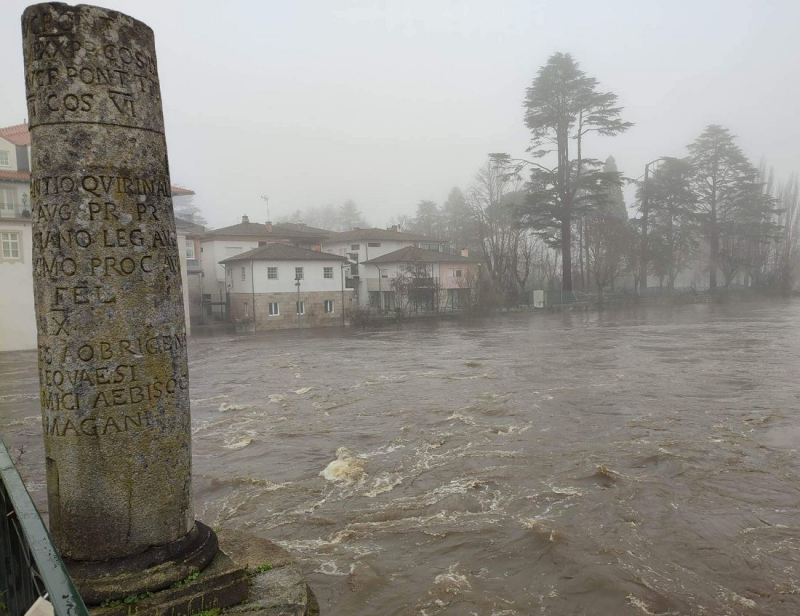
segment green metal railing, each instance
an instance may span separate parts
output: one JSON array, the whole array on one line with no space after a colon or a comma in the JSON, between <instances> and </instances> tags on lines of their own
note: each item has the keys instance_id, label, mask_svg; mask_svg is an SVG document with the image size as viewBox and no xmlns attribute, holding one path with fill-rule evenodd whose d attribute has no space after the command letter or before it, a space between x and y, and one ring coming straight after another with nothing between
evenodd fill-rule
<instances>
[{"instance_id":1,"label":"green metal railing","mask_svg":"<svg viewBox=\"0 0 800 616\"><path fill-rule=\"evenodd\" d=\"M56 616L88 616L88 611L77 591L24 485L4 444L0 440L0 616L22 616L39 597L45 597L52 603Z\"/></svg>"}]
</instances>

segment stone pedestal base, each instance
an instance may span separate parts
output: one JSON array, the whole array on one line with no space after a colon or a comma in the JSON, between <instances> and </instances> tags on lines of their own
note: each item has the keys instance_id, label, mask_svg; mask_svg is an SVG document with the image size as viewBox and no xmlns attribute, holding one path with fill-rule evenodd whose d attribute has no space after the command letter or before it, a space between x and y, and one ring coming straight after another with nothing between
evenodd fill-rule
<instances>
[{"instance_id":1,"label":"stone pedestal base","mask_svg":"<svg viewBox=\"0 0 800 616\"><path fill-rule=\"evenodd\" d=\"M195 572L203 569L211 562L218 550L218 541L214 532L206 525L196 521L194 528L181 539L169 544L152 548L131 557L101 561L64 561L86 605L97 605L125 597L134 596L166 588L185 579Z\"/></svg>"},{"instance_id":2,"label":"stone pedestal base","mask_svg":"<svg viewBox=\"0 0 800 616\"><path fill-rule=\"evenodd\" d=\"M90 609L91 616L127 616L133 612L138 616L184 616L215 609L223 609L223 614L235 616L266 616L319 616L319 607L313 593L305 581L298 565L286 551L269 541L244 532L226 530L218 532L219 550L210 564L197 574L192 573L170 587L157 592L128 596Z\"/></svg>"}]
</instances>

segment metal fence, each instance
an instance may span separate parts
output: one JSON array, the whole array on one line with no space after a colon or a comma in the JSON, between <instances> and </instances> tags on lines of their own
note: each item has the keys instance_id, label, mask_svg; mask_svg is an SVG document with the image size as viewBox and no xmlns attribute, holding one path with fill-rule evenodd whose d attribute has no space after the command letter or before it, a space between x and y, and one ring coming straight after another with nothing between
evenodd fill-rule
<instances>
[{"instance_id":1,"label":"metal fence","mask_svg":"<svg viewBox=\"0 0 800 616\"><path fill-rule=\"evenodd\" d=\"M56 616L88 616L88 612L51 540L49 535L24 485L4 444L0 440L0 616L23 616L39 597L46 598L52 603Z\"/></svg>"}]
</instances>

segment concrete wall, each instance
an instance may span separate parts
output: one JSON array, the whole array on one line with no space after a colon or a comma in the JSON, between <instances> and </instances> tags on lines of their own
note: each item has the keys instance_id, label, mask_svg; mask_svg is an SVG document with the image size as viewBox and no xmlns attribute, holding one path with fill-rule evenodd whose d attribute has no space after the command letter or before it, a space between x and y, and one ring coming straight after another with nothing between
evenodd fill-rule
<instances>
[{"instance_id":1,"label":"concrete wall","mask_svg":"<svg viewBox=\"0 0 800 616\"><path fill-rule=\"evenodd\" d=\"M282 261L255 261L251 270L251 262L244 261L229 265L230 275L227 283L231 288L232 293L287 293L298 291L295 284L295 267L303 267L303 279L301 283L301 291L315 292L320 291L331 292L342 291L341 265L339 261L323 261L319 260L301 261ZM278 271L278 279L268 279L268 267L276 267ZM332 268L333 278L328 279L324 278L324 267ZM252 275L256 280L254 286Z\"/></svg>"},{"instance_id":2,"label":"concrete wall","mask_svg":"<svg viewBox=\"0 0 800 616\"><path fill-rule=\"evenodd\" d=\"M296 310L297 292L258 293L254 295L250 293L230 293L231 317L237 321L253 320L253 302L255 298L255 318L257 331L287 329L303 327L342 326L342 294L341 289L337 291L300 292L300 301L304 302L305 314L300 316L299 323ZM352 291L346 289L344 302L347 310L353 305ZM269 302L278 303L279 315L269 315ZM333 313L324 313L324 300L333 301Z\"/></svg>"},{"instance_id":3,"label":"concrete wall","mask_svg":"<svg viewBox=\"0 0 800 616\"><path fill-rule=\"evenodd\" d=\"M17 261L4 260L0 249L0 351L35 349L37 345L37 333L34 304L32 269L32 230L30 221L5 221L0 218L0 232L12 232L19 233L21 237L21 259Z\"/></svg>"},{"instance_id":4,"label":"concrete wall","mask_svg":"<svg viewBox=\"0 0 800 616\"><path fill-rule=\"evenodd\" d=\"M237 248L241 248L241 253L258 247L258 241L234 240L212 240L208 241L202 241L200 244L202 251L198 256L208 287L212 281L225 282L225 268L218 263L232 255L227 254L226 248L230 247ZM214 301L220 301L215 296Z\"/></svg>"}]
</instances>

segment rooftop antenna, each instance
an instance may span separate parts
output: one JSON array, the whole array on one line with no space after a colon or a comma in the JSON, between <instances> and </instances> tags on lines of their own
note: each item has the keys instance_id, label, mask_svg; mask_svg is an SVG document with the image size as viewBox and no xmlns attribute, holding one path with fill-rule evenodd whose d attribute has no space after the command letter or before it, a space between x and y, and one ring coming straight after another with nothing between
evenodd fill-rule
<instances>
[{"instance_id":1,"label":"rooftop antenna","mask_svg":"<svg viewBox=\"0 0 800 616\"><path fill-rule=\"evenodd\" d=\"M269 207L269 197L265 195L262 195L261 198L262 199L266 202L267 212L267 221L271 221Z\"/></svg>"}]
</instances>

